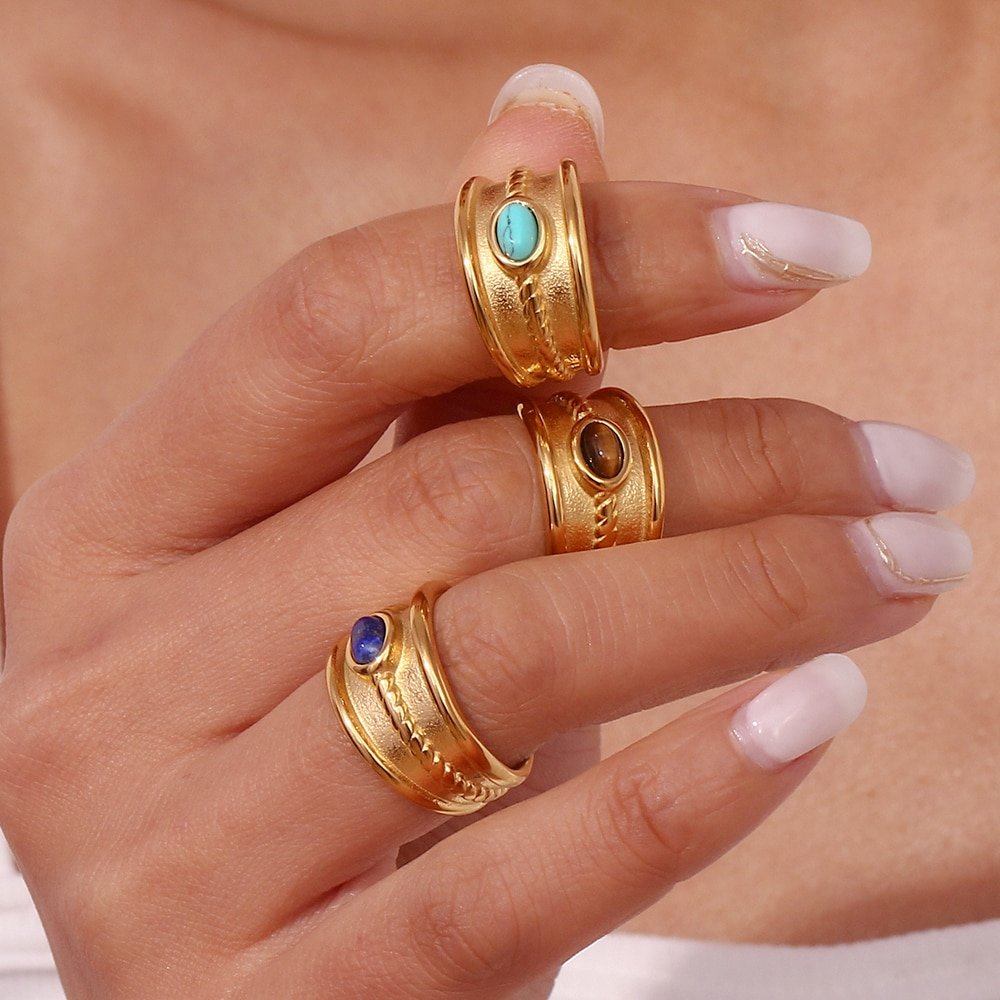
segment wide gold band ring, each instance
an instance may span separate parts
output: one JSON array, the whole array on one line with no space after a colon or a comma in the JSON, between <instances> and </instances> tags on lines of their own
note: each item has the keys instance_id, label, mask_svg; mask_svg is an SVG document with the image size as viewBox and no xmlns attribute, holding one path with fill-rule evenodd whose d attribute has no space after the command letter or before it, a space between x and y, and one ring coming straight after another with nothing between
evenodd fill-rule
<instances>
[{"instance_id":1,"label":"wide gold band ring","mask_svg":"<svg viewBox=\"0 0 1000 1000\"><path fill-rule=\"evenodd\" d=\"M662 460L656 437L645 411L631 395L618 388L604 388L585 398L571 393L558 393L547 400L520 403L518 413L530 433L539 464L549 518L549 552L558 553L601 548L661 537L663 527L665 486Z\"/></svg>"},{"instance_id":2,"label":"wide gold band ring","mask_svg":"<svg viewBox=\"0 0 1000 1000\"><path fill-rule=\"evenodd\" d=\"M433 633L433 605L445 586L431 583L417 592L410 604L361 617L333 651L327 663L328 693L351 740L369 763L397 790L417 804L441 813L456 815L474 812L524 781L531 769L532 757L513 769L505 765L480 742L466 722L444 674Z\"/></svg>"},{"instance_id":3,"label":"wide gold band ring","mask_svg":"<svg viewBox=\"0 0 1000 1000\"><path fill-rule=\"evenodd\" d=\"M522 168L514 169L503 184L480 177L472 177L461 190L456 203L455 221L457 241L474 313L488 349L503 374L520 387L532 386L546 380L566 381L581 372L597 374L603 362L594 305L583 210L575 163L565 159L554 174L538 175Z\"/></svg>"}]
</instances>

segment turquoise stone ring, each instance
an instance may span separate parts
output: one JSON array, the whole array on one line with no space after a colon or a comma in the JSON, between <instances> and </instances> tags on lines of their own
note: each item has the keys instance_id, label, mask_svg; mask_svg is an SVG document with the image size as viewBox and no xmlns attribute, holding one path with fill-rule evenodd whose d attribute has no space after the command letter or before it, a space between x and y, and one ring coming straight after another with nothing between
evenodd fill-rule
<instances>
[{"instance_id":1,"label":"turquoise stone ring","mask_svg":"<svg viewBox=\"0 0 1000 1000\"><path fill-rule=\"evenodd\" d=\"M573 161L564 159L554 173L538 174L521 166L513 169L504 181L495 182L483 177L472 177L464 184L456 201L454 223L461 264L474 314L486 347L504 376L517 385L529 388L546 380L568 381L578 373L598 374L603 362L588 257L588 245L578 176Z\"/></svg>"},{"instance_id":2,"label":"turquoise stone ring","mask_svg":"<svg viewBox=\"0 0 1000 1000\"><path fill-rule=\"evenodd\" d=\"M536 214L528 205L519 201L511 201L502 207L497 216L495 227L495 236L497 244L504 256L515 263L522 263L531 258L539 244L540 228Z\"/></svg>"}]
</instances>

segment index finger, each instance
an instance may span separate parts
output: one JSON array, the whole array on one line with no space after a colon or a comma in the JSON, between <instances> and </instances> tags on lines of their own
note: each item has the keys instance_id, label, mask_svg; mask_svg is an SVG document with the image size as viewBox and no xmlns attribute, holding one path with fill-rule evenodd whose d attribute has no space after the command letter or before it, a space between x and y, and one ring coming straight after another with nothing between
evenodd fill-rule
<instances>
[{"instance_id":1,"label":"index finger","mask_svg":"<svg viewBox=\"0 0 1000 1000\"><path fill-rule=\"evenodd\" d=\"M301 498L349 471L405 405L497 373L473 318L455 245L451 206L437 206L379 220L319 242L296 257L208 330L151 391L80 455L47 479L48 510L71 510L74 549L116 569L131 570L209 546ZM598 183L584 188L595 301L605 347L625 348L693 337L767 320L806 302L815 289L865 269L869 244L864 226L838 216L766 203L743 203L743 196L665 183Z\"/></svg>"}]
</instances>

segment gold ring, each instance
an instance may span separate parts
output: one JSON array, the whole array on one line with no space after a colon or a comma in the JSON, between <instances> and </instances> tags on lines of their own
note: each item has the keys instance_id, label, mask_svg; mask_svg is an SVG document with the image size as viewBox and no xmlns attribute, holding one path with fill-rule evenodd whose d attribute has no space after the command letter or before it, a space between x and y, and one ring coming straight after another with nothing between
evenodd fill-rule
<instances>
[{"instance_id":1,"label":"gold ring","mask_svg":"<svg viewBox=\"0 0 1000 1000\"><path fill-rule=\"evenodd\" d=\"M327 666L328 693L348 734L360 753L393 787L417 804L441 813L459 815L475 811L524 781L531 769L532 757L513 769L506 766L477 739L464 718L444 674L434 637L432 616L435 599L447 588L441 584L429 584L417 592L410 604L359 618L331 653Z\"/></svg>"},{"instance_id":2,"label":"gold ring","mask_svg":"<svg viewBox=\"0 0 1000 1000\"><path fill-rule=\"evenodd\" d=\"M457 241L474 313L488 349L503 374L519 386L532 386L549 379L564 382L580 372L599 374L603 361L594 305L583 211L575 163L565 159L555 174L537 175L523 168L514 169L504 183L494 183L483 177L473 177L463 185L456 203L455 221Z\"/></svg>"},{"instance_id":3,"label":"gold ring","mask_svg":"<svg viewBox=\"0 0 1000 1000\"><path fill-rule=\"evenodd\" d=\"M549 552L558 553L587 550L659 538L663 528L665 487L662 458L657 441L646 412L630 394L618 388L604 388L585 398L571 393L558 393L547 400L520 403L518 413L530 433L540 467L549 518Z\"/></svg>"}]
</instances>

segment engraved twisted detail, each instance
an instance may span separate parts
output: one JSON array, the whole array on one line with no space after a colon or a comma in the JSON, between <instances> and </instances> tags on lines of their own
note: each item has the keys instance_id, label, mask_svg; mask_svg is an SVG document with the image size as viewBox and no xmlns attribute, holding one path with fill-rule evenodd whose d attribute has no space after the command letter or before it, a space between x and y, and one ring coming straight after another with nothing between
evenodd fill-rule
<instances>
[{"instance_id":1,"label":"engraved twisted detail","mask_svg":"<svg viewBox=\"0 0 1000 1000\"><path fill-rule=\"evenodd\" d=\"M510 174L507 180L506 189L507 197L511 198L523 196L530 178L530 172L525 168L516 168Z\"/></svg>"},{"instance_id":2,"label":"engraved twisted detail","mask_svg":"<svg viewBox=\"0 0 1000 1000\"><path fill-rule=\"evenodd\" d=\"M518 292L528 330L533 346L549 369L560 380L565 381L573 376L561 355L554 339L548 319L541 282L537 275L530 274L519 281Z\"/></svg>"},{"instance_id":3,"label":"engraved twisted detail","mask_svg":"<svg viewBox=\"0 0 1000 1000\"><path fill-rule=\"evenodd\" d=\"M488 802L502 794L502 790L491 788L471 780L449 762L443 759L440 753L431 745L426 736L419 728L406 708L403 698L391 673L379 671L373 677L381 701L395 729L406 742L413 745L422 764L432 771L436 768L458 788L463 797L472 802L483 803Z\"/></svg>"},{"instance_id":4,"label":"engraved twisted detail","mask_svg":"<svg viewBox=\"0 0 1000 1000\"><path fill-rule=\"evenodd\" d=\"M602 491L595 496L595 548L600 548L613 546L616 540L618 527L618 511L617 496L614 492Z\"/></svg>"},{"instance_id":5,"label":"engraved twisted detail","mask_svg":"<svg viewBox=\"0 0 1000 1000\"><path fill-rule=\"evenodd\" d=\"M587 400L577 396L566 393L560 393L552 397L551 401L560 405L566 410L575 421L579 421L586 417L594 416L594 412L592 407Z\"/></svg>"}]
</instances>

